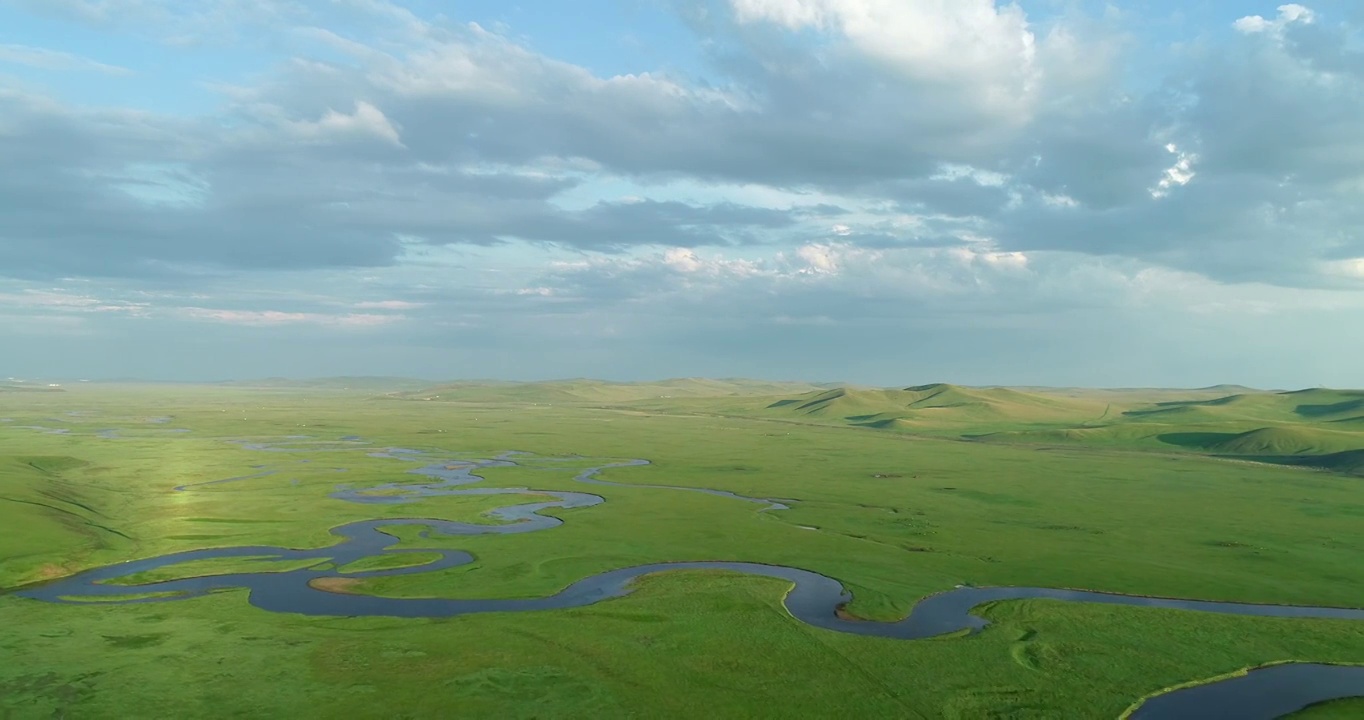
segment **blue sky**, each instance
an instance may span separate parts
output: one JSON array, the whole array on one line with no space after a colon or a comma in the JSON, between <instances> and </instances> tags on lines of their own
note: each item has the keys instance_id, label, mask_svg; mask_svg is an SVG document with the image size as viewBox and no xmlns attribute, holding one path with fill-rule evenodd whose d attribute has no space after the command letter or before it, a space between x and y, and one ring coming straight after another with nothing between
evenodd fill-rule
<instances>
[{"instance_id":1,"label":"blue sky","mask_svg":"<svg viewBox=\"0 0 1364 720\"><path fill-rule=\"evenodd\" d=\"M1359 386L1364 316L1364 9L1344 0L1304 3L1042 0L592 0L579 3L401 0L0 0L0 334L14 340L0 356L0 375L185 379L353 374L515 378L734 375L908 384L937 381L985 384Z\"/></svg>"}]
</instances>

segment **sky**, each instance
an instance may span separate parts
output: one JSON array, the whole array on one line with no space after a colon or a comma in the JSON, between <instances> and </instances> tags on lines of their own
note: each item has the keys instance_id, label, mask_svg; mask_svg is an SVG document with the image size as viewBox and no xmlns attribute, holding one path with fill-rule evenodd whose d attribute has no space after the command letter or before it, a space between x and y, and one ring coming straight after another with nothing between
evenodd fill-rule
<instances>
[{"instance_id":1,"label":"sky","mask_svg":"<svg viewBox=\"0 0 1364 720\"><path fill-rule=\"evenodd\" d=\"M501 379L747 377L908 385L934 383L1190 388L1227 382L1270 388L1364 385L1364 3L1344 0L1291 4L1242 0L581 0L0 0L0 377L187 380L355 375Z\"/></svg>"}]
</instances>

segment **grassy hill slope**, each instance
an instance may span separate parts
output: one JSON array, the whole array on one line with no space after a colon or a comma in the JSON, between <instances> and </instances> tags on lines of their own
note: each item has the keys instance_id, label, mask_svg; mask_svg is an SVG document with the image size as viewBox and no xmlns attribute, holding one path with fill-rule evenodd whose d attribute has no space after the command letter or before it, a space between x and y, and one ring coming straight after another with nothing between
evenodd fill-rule
<instances>
[{"instance_id":1,"label":"grassy hill slope","mask_svg":"<svg viewBox=\"0 0 1364 720\"><path fill-rule=\"evenodd\" d=\"M1341 422L1364 421L1364 391L1314 388L1305 390L1270 393L1240 393L1212 399L1182 400L1159 402L1150 406L1129 410L1124 414L1134 420L1165 422L1225 421L1239 419L1253 419L1286 422Z\"/></svg>"},{"instance_id":2,"label":"grassy hill slope","mask_svg":"<svg viewBox=\"0 0 1364 720\"><path fill-rule=\"evenodd\" d=\"M1364 434L1334 432L1313 427L1264 427L1216 440L1205 445L1205 449L1215 453L1260 455L1265 454L1323 454L1364 448Z\"/></svg>"},{"instance_id":3,"label":"grassy hill slope","mask_svg":"<svg viewBox=\"0 0 1364 720\"><path fill-rule=\"evenodd\" d=\"M967 424L983 422L1018 421L1056 422L1069 420L1077 422L1102 416L1107 403L1080 398L1042 395L1005 388L971 388L941 383L894 389L861 389L843 388L805 393L770 403L765 409L771 413L785 416L844 421L875 427L908 428L940 424Z\"/></svg>"},{"instance_id":4,"label":"grassy hill slope","mask_svg":"<svg viewBox=\"0 0 1364 720\"><path fill-rule=\"evenodd\" d=\"M1216 386L1185 391L1161 390L1147 393L1137 390L1100 391L961 387L947 384L933 384L894 389L839 388L805 393L776 400L749 414L824 424L840 424L926 435L955 434L965 439L997 443L1043 445L1079 445L1157 451L1174 449L1349 471L1358 458L1348 453L1364 450L1364 391L1319 388L1284 392L1257 391L1239 386Z\"/></svg>"},{"instance_id":5,"label":"grassy hill slope","mask_svg":"<svg viewBox=\"0 0 1364 720\"><path fill-rule=\"evenodd\" d=\"M83 461L65 456L10 457L0 457L0 527L4 528L3 550L0 554L0 578L24 577L45 572L36 557L51 557L62 552L77 554L82 550L127 540L122 534L110 528L99 507L100 501L89 485L73 480L87 464ZM51 568L53 574L65 574L60 568Z\"/></svg>"}]
</instances>

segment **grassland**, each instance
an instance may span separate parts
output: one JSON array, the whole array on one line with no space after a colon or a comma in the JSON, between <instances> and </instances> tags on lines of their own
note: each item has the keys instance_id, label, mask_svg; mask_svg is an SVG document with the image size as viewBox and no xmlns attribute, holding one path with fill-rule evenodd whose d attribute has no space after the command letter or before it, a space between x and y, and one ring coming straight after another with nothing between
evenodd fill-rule
<instances>
[{"instance_id":1,"label":"grassland","mask_svg":"<svg viewBox=\"0 0 1364 720\"><path fill-rule=\"evenodd\" d=\"M1351 720L1357 718L1364 717L1364 699L1344 699L1320 704L1301 711L1293 716L1293 720Z\"/></svg>"},{"instance_id":2,"label":"grassland","mask_svg":"<svg viewBox=\"0 0 1364 720\"><path fill-rule=\"evenodd\" d=\"M0 400L0 587L10 588L100 565L191 549L239 545L324 546L337 541L328 529L357 519L421 516L480 522L507 497L435 497L409 505L360 505L327 498L339 482L362 487L403 480L404 463L351 451L258 452L226 441L308 435L323 441L358 435L376 444L486 457L509 448L577 460L482 470L487 486L594 492L606 504L556 513L566 524L537 534L424 539L416 527L393 528L405 548L460 547L477 561L445 571L363 581L349 590L397 596L518 597L548 595L587 575L617 567L669 560L742 560L799 566L837 578L856 594L852 613L875 620L901 617L918 598L962 584L1053 586L1219 600L1357 606L1364 583L1364 490L1354 460L1364 448L1364 394L1329 390L1270 394L1226 387L1184 392L1046 392L933 385L890 390L683 380L639 386L567 381L552 386L473 384L418 390L371 380L360 390L332 387L73 387L68 392L10 393ZM1263 619L1040 601L1000 602L980 610L993 624L977 636L906 642L847 636L807 627L784 613L782 582L718 573L679 573L647 578L631 596L578 610L426 620L303 617L256 611L238 590L167 603L50 605L0 594L0 717L153 717L174 706L178 716L417 717L782 717L1113 718L1147 692L1284 659L1364 664L1364 627L1345 621ZM791 510L759 514L751 503L667 489L583 486L570 478L599 458L647 457L653 466L608 470L603 479L639 484L701 487L796 500ZM229 573L265 564L240 558L190 572ZM1303 717L1342 717L1358 704L1338 703L1311 710ZM274 474L175 492L174 486L260 473Z\"/></svg>"}]
</instances>

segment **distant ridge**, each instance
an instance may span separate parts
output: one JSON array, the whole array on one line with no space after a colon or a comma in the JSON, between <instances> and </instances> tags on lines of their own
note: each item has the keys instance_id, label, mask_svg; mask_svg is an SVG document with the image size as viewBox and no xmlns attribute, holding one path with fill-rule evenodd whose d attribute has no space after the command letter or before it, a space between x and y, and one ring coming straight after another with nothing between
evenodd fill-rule
<instances>
[{"instance_id":1,"label":"distant ridge","mask_svg":"<svg viewBox=\"0 0 1364 720\"><path fill-rule=\"evenodd\" d=\"M40 385L36 384L0 383L0 392L15 392L22 393L45 392L64 392L66 388L60 387L52 387L45 384Z\"/></svg>"},{"instance_id":2,"label":"distant ridge","mask_svg":"<svg viewBox=\"0 0 1364 720\"><path fill-rule=\"evenodd\" d=\"M454 402L591 403L614 403L673 398L776 396L815 389L822 387L811 383L739 379L712 379L689 377L646 382L621 382L584 379L573 379L535 382L483 382L471 381L447 383L396 394L399 398Z\"/></svg>"},{"instance_id":3,"label":"distant ridge","mask_svg":"<svg viewBox=\"0 0 1364 720\"><path fill-rule=\"evenodd\" d=\"M210 384L218 386L252 388L304 388L370 390L379 391L418 388L431 385L431 381L413 378L380 376L339 376L323 378L300 379L273 377L257 379L220 381Z\"/></svg>"}]
</instances>

